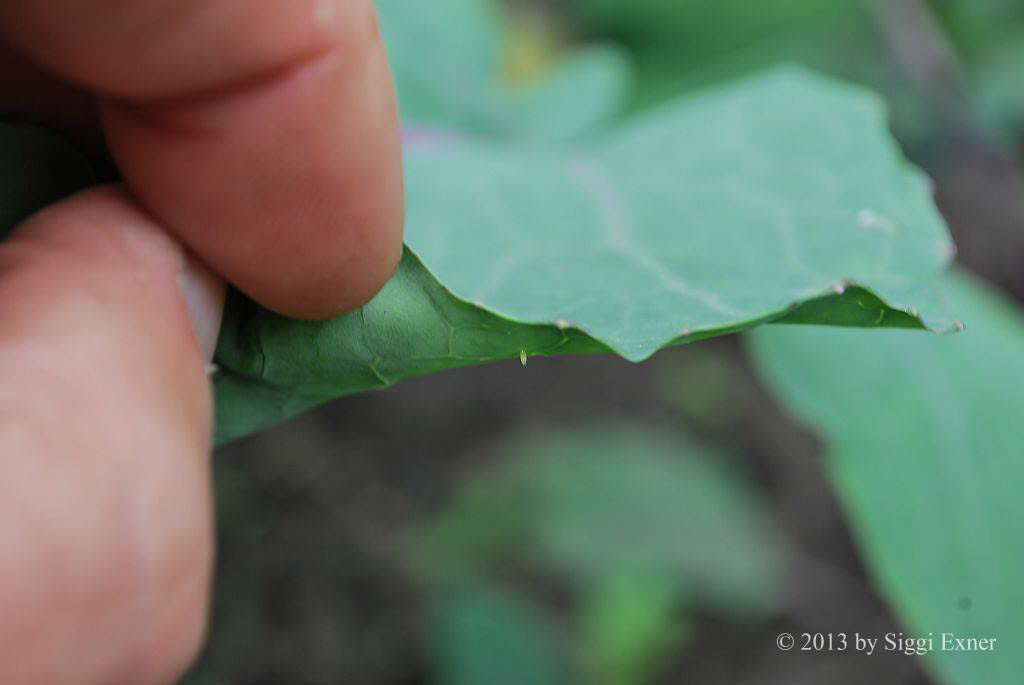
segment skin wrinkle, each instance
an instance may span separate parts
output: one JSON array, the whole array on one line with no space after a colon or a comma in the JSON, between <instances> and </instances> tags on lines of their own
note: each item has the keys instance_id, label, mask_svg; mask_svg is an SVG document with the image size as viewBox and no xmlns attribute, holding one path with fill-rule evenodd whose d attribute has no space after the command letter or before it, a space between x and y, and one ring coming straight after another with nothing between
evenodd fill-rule
<instances>
[{"instance_id":1,"label":"skin wrinkle","mask_svg":"<svg viewBox=\"0 0 1024 685\"><path fill-rule=\"evenodd\" d=\"M309 52L286 64L272 67L263 72L255 73L234 82L195 92L158 98L129 100L113 98L104 101L105 106L119 108L141 121L170 133L203 136L215 136L223 133L222 122L210 123L206 120L219 110L230 110L249 96L258 95L264 90L303 76L303 72L316 70L337 56L335 49L327 48Z\"/></svg>"}]
</instances>

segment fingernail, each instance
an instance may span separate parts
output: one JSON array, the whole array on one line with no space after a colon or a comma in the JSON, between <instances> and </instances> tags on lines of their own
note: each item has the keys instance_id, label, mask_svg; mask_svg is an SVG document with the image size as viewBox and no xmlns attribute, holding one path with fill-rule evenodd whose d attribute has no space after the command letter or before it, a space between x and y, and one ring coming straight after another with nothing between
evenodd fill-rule
<instances>
[{"instance_id":1,"label":"fingernail","mask_svg":"<svg viewBox=\"0 0 1024 685\"><path fill-rule=\"evenodd\" d=\"M224 281L191 255L186 255L185 262L179 277L179 283L190 312L195 334L206 361L212 360L216 347L222 319L226 288Z\"/></svg>"}]
</instances>

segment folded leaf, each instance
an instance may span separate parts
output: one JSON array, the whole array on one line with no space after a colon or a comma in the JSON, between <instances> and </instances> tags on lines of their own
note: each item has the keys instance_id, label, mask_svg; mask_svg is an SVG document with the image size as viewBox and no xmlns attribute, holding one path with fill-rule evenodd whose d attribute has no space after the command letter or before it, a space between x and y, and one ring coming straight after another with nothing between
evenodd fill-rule
<instances>
[{"instance_id":1,"label":"folded leaf","mask_svg":"<svg viewBox=\"0 0 1024 685\"><path fill-rule=\"evenodd\" d=\"M230 440L335 397L387 386L401 379L449 368L524 356L601 352L607 349L578 331L516 323L454 298L426 271L414 254L407 250L396 274L375 299L358 312L324 322L302 322L278 316L235 294L227 307L216 359L221 368L215 379L217 390L217 440Z\"/></svg>"},{"instance_id":2,"label":"folded leaf","mask_svg":"<svg viewBox=\"0 0 1024 685\"><path fill-rule=\"evenodd\" d=\"M407 137L408 251L397 276L369 306L344 318L322 323L291 322L237 300L231 308L217 359L226 373L218 378L219 436L226 440L333 397L387 385L399 379L445 368L521 356L611 351L638 362L665 346L731 332L774 320L840 325L956 328L926 288L946 267L953 247L932 203L927 179L904 162L886 131L882 108L871 95L797 70L786 69L668 106L588 143L559 148L481 139L427 129L413 129Z\"/></svg>"}]
</instances>

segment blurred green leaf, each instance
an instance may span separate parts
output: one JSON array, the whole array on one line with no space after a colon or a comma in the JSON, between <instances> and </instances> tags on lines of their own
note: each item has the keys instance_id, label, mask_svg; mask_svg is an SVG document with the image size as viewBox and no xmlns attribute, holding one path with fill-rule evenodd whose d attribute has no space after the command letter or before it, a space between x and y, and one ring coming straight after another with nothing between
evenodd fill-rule
<instances>
[{"instance_id":1,"label":"blurred green leaf","mask_svg":"<svg viewBox=\"0 0 1024 685\"><path fill-rule=\"evenodd\" d=\"M581 628L585 669L589 676L587 682L597 685L639 685L650 681L671 650L677 650L689 632L678 615L678 581L626 575L606 583L589 597L584 607Z\"/></svg>"},{"instance_id":2,"label":"blurred green leaf","mask_svg":"<svg viewBox=\"0 0 1024 685\"><path fill-rule=\"evenodd\" d=\"M520 598L493 587L473 586L462 590L442 601L432 624L439 681L443 685L556 685L567 682L557 649L558 635L536 610Z\"/></svg>"},{"instance_id":3,"label":"blurred green leaf","mask_svg":"<svg viewBox=\"0 0 1024 685\"><path fill-rule=\"evenodd\" d=\"M686 610L698 607L750 618L776 610L780 603L785 545L758 498L713 452L636 426L591 426L537 437L513 449L502 467L482 472L462 487L454 503L435 522L410 534L410 566L425 585L444 595L500 578L524 577L562 583L571 596L575 619L572 634L576 661L587 682L603 685L638 685L656 673L668 650L677 650L688 634ZM517 670L517 682L533 682Z\"/></svg>"},{"instance_id":4,"label":"blurred green leaf","mask_svg":"<svg viewBox=\"0 0 1024 685\"><path fill-rule=\"evenodd\" d=\"M586 28L593 35L620 41L633 51L638 64L636 100L643 106L660 101L696 86L704 86L782 61L797 61L844 75L863 68L858 62L873 51L850 50L871 38L871 19L860 0L778 0L771 2L752 3L745 0L720 0L716 2L679 2L675 0L572 0L571 5Z\"/></svg>"},{"instance_id":5,"label":"blurred green leaf","mask_svg":"<svg viewBox=\"0 0 1024 685\"><path fill-rule=\"evenodd\" d=\"M512 554L522 564L571 578L583 592L606 591L624 578L649 578L654 585L671 579L674 596L686 595L701 603L739 611L759 611L776 604L780 568L779 542L756 498L733 473L715 463L717 456L702 448L675 442L636 427L584 429L538 439L518 450L507 468L486 474L469 484L453 507L425 532L417 533L413 559L420 574L434 584L464 583Z\"/></svg>"},{"instance_id":6,"label":"blurred green leaf","mask_svg":"<svg viewBox=\"0 0 1024 685\"><path fill-rule=\"evenodd\" d=\"M1019 526L1024 514L1021 418L1024 414L1024 315L990 288L963 274L950 279L947 292L952 307L970 314L969 328L962 335L938 338L897 331L877 332L869 336L850 330L821 330L778 326L761 329L751 336L751 348L765 377L801 418L821 431L827 439L829 469L877 582L913 635L926 637L934 631L936 650L925 658L945 682L961 685L1020 682L1020 659L1016 646L1024 640L1024 550ZM997 638L995 652L959 653L939 650L939 633L946 631L961 637Z\"/></svg>"},{"instance_id":7,"label":"blurred green leaf","mask_svg":"<svg viewBox=\"0 0 1024 685\"><path fill-rule=\"evenodd\" d=\"M975 102L981 118L992 129L1003 134L1008 138L1017 136L1024 140L1024 31L1021 31L1013 42L991 51L975 65Z\"/></svg>"},{"instance_id":8,"label":"blurred green leaf","mask_svg":"<svg viewBox=\"0 0 1024 685\"><path fill-rule=\"evenodd\" d=\"M1013 42L1012 36L1024 27L1024 5L1018 0L930 0L930 4L941 20L945 29L953 39L963 57L970 63L1003 45Z\"/></svg>"},{"instance_id":9,"label":"blurred green leaf","mask_svg":"<svg viewBox=\"0 0 1024 685\"><path fill-rule=\"evenodd\" d=\"M622 50L608 46L595 46L577 50L555 64L553 68L538 79L513 91L505 97L510 117L515 124L508 127L514 134L538 140L571 140L597 131L616 118L624 108L627 88L631 75L631 64Z\"/></svg>"},{"instance_id":10,"label":"blurred green leaf","mask_svg":"<svg viewBox=\"0 0 1024 685\"><path fill-rule=\"evenodd\" d=\"M933 103L922 94L894 61L870 4L864 0L780 0L756 3L739 0L711 2L679 2L675 0L571 0L590 37L613 40L627 46L636 65L630 109L642 109L687 92L758 71L779 63L796 63L867 86L884 95L889 105L893 129L906 148L922 155L943 131L942 117Z\"/></svg>"},{"instance_id":11,"label":"blurred green leaf","mask_svg":"<svg viewBox=\"0 0 1024 685\"><path fill-rule=\"evenodd\" d=\"M430 2L409 2L405 0L376 0L397 84L403 121L409 124L428 125L500 136L524 137L545 140L567 140L592 132L615 117L622 106L631 77L623 51L609 46L593 46L571 52L552 65L551 71L519 87L503 78L502 47L506 39L506 25L498 4L490 0L450 0Z\"/></svg>"},{"instance_id":12,"label":"blurred green leaf","mask_svg":"<svg viewBox=\"0 0 1024 685\"><path fill-rule=\"evenodd\" d=\"M686 590L695 602L742 611L755 611L775 605L780 561L778 543L759 501L737 476L720 465L721 459L697 445L676 444L641 429L601 430L596 428L539 445L523 459L532 473L529 500L537 517L534 542L539 560L599 589L620 580L623 574L675 580L677 591Z\"/></svg>"},{"instance_id":13,"label":"blurred green leaf","mask_svg":"<svg viewBox=\"0 0 1024 685\"><path fill-rule=\"evenodd\" d=\"M500 48L503 30L498 5L491 0L448 0L436 2L410 2L406 0L377 0L377 7L398 91L403 120L434 125L471 128L481 119L487 120L494 116L488 97L500 67Z\"/></svg>"},{"instance_id":14,"label":"blurred green leaf","mask_svg":"<svg viewBox=\"0 0 1024 685\"><path fill-rule=\"evenodd\" d=\"M783 32L800 34L865 15L863 9L856 0L776 0L772 2L752 3L745 0L718 0L714 3L671 0L571 0L583 21L593 28L614 32L627 38L640 37L646 40L666 39L679 42L679 49L690 53L694 59L706 59L742 48L771 35Z\"/></svg>"}]
</instances>

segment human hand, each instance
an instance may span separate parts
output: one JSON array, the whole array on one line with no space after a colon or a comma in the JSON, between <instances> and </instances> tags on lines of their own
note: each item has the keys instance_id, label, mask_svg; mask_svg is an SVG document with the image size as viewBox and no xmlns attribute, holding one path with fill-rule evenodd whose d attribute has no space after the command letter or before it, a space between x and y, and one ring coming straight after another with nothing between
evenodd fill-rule
<instances>
[{"instance_id":1,"label":"human hand","mask_svg":"<svg viewBox=\"0 0 1024 685\"><path fill-rule=\"evenodd\" d=\"M0 250L0 683L146 684L175 682L194 657L204 634L213 550L209 471L212 393L204 370L218 329L223 287L202 263L272 310L310 319L340 314L367 302L393 272L401 253L402 199L399 132L390 77L371 0L7 0L0 5L0 115L34 119L62 128L83 142L105 139L125 179L125 187L110 186L81 193L28 219Z\"/></svg>"}]
</instances>

